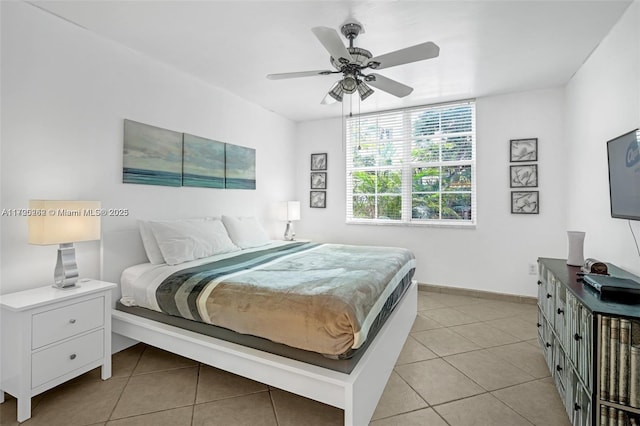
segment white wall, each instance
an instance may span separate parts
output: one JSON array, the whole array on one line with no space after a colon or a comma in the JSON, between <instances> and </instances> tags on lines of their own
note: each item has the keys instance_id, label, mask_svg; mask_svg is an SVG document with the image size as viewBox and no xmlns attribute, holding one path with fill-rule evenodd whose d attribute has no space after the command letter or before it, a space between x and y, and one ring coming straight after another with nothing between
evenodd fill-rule
<instances>
[{"instance_id":1,"label":"white wall","mask_svg":"<svg viewBox=\"0 0 640 426\"><path fill-rule=\"evenodd\" d=\"M568 84L566 90L566 133L568 173L567 177L568 215L567 222L572 229L586 231L585 256L613 263L636 274L640 274L640 260L627 220L610 218L606 141L640 126L640 1L635 1L621 19ZM640 222L631 222L636 234L640 237Z\"/></svg>"},{"instance_id":2,"label":"white wall","mask_svg":"<svg viewBox=\"0 0 640 426\"><path fill-rule=\"evenodd\" d=\"M563 127L563 89L554 89L477 99L477 165L478 221L476 229L396 226L345 225L345 162L342 140L342 123L339 119L300 123L297 134L298 196L302 203L302 219L297 225L298 237L347 243L403 246L413 250L417 259L416 276L419 282L505 293L534 296L536 292L536 277L528 274L528 264L535 264L537 257L566 257L566 246ZM509 166L509 139L539 137L539 185L541 209L539 215L511 215L510 207ZM315 152L328 152L328 184L326 209L309 209L309 156Z\"/></svg>"},{"instance_id":3,"label":"white wall","mask_svg":"<svg viewBox=\"0 0 640 426\"><path fill-rule=\"evenodd\" d=\"M5 209L26 208L30 199L98 199L107 208L128 208L132 214L125 218L106 217L103 221L103 230L134 227L136 218L168 218L228 213L258 216L274 237L279 237L285 222L275 220L274 207L282 200L290 199L294 193L292 165L295 124L227 92L210 86L126 48L106 40L23 2L1 2L2 26L1 207ZM157 187L122 183L122 138L124 118L257 149L257 191ZM57 247L27 245L27 218L2 216L1 221L1 271L0 292L4 293L51 283ZM99 243L77 243L78 260L81 276L97 278L99 274Z\"/></svg>"}]
</instances>

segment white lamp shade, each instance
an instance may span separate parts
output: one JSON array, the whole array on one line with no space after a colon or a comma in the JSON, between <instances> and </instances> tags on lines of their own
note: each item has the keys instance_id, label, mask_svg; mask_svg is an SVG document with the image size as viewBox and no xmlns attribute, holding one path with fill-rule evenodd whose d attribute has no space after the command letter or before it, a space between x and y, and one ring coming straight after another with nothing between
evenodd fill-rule
<instances>
[{"instance_id":1,"label":"white lamp shade","mask_svg":"<svg viewBox=\"0 0 640 426\"><path fill-rule=\"evenodd\" d=\"M298 201L288 201L287 204L287 220L291 221L295 221L300 220L300 202Z\"/></svg>"},{"instance_id":2,"label":"white lamp shade","mask_svg":"<svg viewBox=\"0 0 640 426\"><path fill-rule=\"evenodd\" d=\"M100 213L101 203L96 201L51 200L31 200L29 206L31 214L28 218L29 234L28 242L32 244L45 245L71 243L85 241L99 240L101 229L101 217Z\"/></svg>"}]
</instances>

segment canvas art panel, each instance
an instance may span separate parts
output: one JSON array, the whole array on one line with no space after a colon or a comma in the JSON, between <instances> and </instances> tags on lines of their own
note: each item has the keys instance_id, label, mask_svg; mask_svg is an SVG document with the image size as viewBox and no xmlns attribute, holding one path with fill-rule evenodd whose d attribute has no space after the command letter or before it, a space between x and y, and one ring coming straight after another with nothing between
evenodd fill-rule
<instances>
[{"instance_id":1,"label":"canvas art panel","mask_svg":"<svg viewBox=\"0 0 640 426\"><path fill-rule=\"evenodd\" d=\"M182 186L214 188L225 188L225 143L188 134L184 134L183 161L183 171Z\"/></svg>"},{"instance_id":2,"label":"canvas art panel","mask_svg":"<svg viewBox=\"0 0 640 426\"><path fill-rule=\"evenodd\" d=\"M236 145L226 144L225 155L225 188L230 189L256 189L256 150L251 148L244 147Z\"/></svg>"},{"instance_id":3,"label":"canvas art panel","mask_svg":"<svg viewBox=\"0 0 640 426\"><path fill-rule=\"evenodd\" d=\"M182 185L182 134L177 132L125 119L124 124L123 162L123 183L169 186L178 187Z\"/></svg>"}]
</instances>

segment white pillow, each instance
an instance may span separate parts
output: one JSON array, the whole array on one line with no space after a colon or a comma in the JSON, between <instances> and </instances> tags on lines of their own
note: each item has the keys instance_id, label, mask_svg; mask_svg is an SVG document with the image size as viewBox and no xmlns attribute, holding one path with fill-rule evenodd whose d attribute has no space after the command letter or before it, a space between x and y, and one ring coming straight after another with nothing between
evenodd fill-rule
<instances>
[{"instance_id":1,"label":"white pillow","mask_svg":"<svg viewBox=\"0 0 640 426\"><path fill-rule=\"evenodd\" d=\"M258 222L255 217L233 217L223 215L222 220L234 244L242 249L256 247L268 244L270 242L270 238Z\"/></svg>"},{"instance_id":2,"label":"white pillow","mask_svg":"<svg viewBox=\"0 0 640 426\"><path fill-rule=\"evenodd\" d=\"M140 233L144 248L150 263L153 264L164 264L165 260L159 247L150 225L152 221L144 220L138 220L138 224ZM152 222L171 223L189 221L220 220L220 217L195 217L197 218L185 219L181 219L166 221L154 221Z\"/></svg>"},{"instance_id":3,"label":"white pillow","mask_svg":"<svg viewBox=\"0 0 640 426\"><path fill-rule=\"evenodd\" d=\"M151 228L149 222L141 220L138 221L139 230L145 251L149 260L150 264L161 264L166 263Z\"/></svg>"},{"instance_id":4,"label":"white pillow","mask_svg":"<svg viewBox=\"0 0 640 426\"><path fill-rule=\"evenodd\" d=\"M173 222L150 222L151 229L166 263L172 265L218 254L240 250L231 241L224 226L220 220L186 220Z\"/></svg>"}]
</instances>

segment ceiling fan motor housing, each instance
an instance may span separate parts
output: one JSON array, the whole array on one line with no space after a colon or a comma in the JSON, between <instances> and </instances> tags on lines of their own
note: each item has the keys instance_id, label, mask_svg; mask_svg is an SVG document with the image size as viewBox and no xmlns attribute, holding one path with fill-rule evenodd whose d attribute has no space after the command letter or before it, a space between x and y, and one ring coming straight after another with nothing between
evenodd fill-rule
<instances>
[{"instance_id":1,"label":"ceiling fan motor housing","mask_svg":"<svg viewBox=\"0 0 640 426\"><path fill-rule=\"evenodd\" d=\"M333 57L330 57L330 61L333 67L338 70L342 70L345 65L357 65L361 67L365 67L369 62L372 57L371 52L365 49L356 47L348 47L347 49L354 60L349 64L345 64L339 60L337 60Z\"/></svg>"},{"instance_id":2,"label":"ceiling fan motor housing","mask_svg":"<svg viewBox=\"0 0 640 426\"><path fill-rule=\"evenodd\" d=\"M354 38L355 39L359 34L362 30L362 26L360 24L354 23L347 23L341 27L341 31L344 36L349 40L351 45Z\"/></svg>"}]
</instances>

